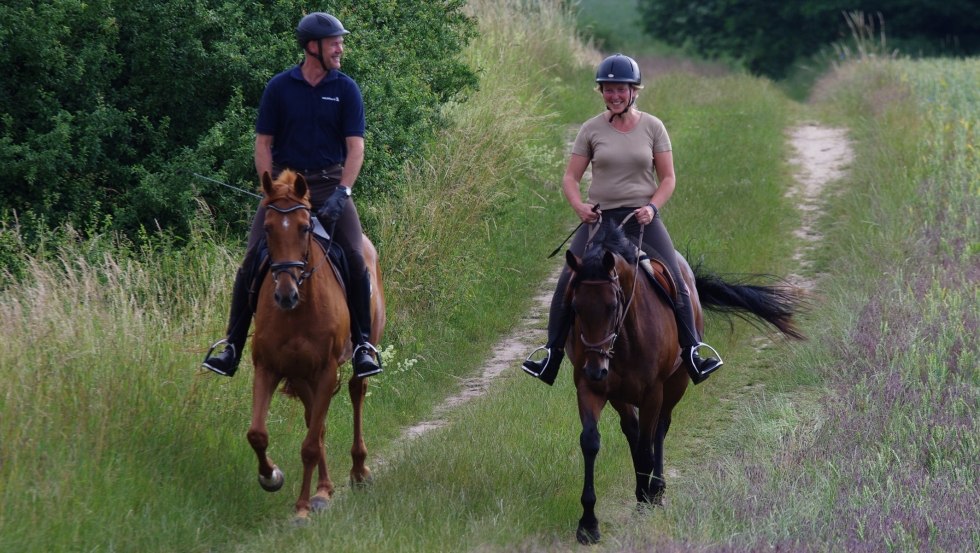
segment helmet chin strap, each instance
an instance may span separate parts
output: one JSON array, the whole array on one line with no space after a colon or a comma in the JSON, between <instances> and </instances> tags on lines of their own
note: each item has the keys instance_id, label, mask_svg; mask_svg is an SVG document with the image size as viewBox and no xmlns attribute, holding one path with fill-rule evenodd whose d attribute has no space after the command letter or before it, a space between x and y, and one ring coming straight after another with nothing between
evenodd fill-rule
<instances>
[{"instance_id":1,"label":"helmet chin strap","mask_svg":"<svg viewBox=\"0 0 980 553\"><path fill-rule=\"evenodd\" d=\"M321 66L325 73L329 73L330 71L325 62L322 55L322 42L323 38L319 38L317 41L318 48L316 53L311 52L308 50L304 49L307 53L315 57L319 62Z\"/></svg>"},{"instance_id":2,"label":"helmet chin strap","mask_svg":"<svg viewBox=\"0 0 980 553\"><path fill-rule=\"evenodd\" d=\"M624 118L626 113L630 110L630 108L634 105L635 101L634 91L632 87L630 89L630 100L625 108L620 113L613 112L609 119L610 124L615 117L619 116L620 118ZM611 108L606 108L611 111Z\"/></svg>"}]
</instances>

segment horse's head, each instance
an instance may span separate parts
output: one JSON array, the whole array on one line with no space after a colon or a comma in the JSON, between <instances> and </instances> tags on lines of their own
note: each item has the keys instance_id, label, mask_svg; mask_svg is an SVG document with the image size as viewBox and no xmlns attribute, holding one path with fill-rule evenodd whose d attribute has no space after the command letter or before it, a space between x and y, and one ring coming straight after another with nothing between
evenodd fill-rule
<instances>
[{"instance_id":1,"label":"horse's head","mask_svg":"<svg viewBox=\"0 0 980 553\"><path fill-rule=\"evenodd\" d=\"M604 223L581 259L570 252L566 252L566 261L572 272L568 299L575 314L579 332L577 348L582 348L586 360L583 369L587 377L595 381L601 381L607 377L616 339L621 330L626 313L627 303L620 275L631 270L628 259L635 260L635 252L620 230Z\"/></svg>"},{"instance_id":2,"label":"horse's head","mask_svg":"<svg viewBox=\"0 0 980 553\"><path fill-rule=\"evenodd\" d=\"M262 175L262 186L264 197L262 203L265 208L264 232L271 262L270 267L274 282L274 298L277 305L286 311L295 308L300 300L299 287L310 275L308 268L313 228L308 186L303 176L287 169L274 182L268 172ZM290 278L281 278L284 274Z\"/></svg>"}]
</instances>

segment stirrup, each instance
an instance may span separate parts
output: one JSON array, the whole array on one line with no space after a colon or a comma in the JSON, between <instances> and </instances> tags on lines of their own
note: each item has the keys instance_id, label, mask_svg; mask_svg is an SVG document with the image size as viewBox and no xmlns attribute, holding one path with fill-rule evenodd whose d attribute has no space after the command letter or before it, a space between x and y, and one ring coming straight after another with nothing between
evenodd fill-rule
<instances>
[{"instance_id":1,"label":"stirrup","mask_svg":"<svg viewBox=\"0 0 980 553\"><path fill-rule=\"evenodd\" d=\"M552 355L551 348L545 346L541 346L530 353L522 364L522 369L527 373L536 378L540 378L544 371L547 367ZM536 372L528 367L528 364L537 364L537 361L532 361L531 359L537 352L543 350L548 353L541 363L541 371Z\"/></svg>"},{"instance_id":2,"label":"stirrup","mask_svg":"<svg viewBox=\"0 0 980 553\"><path fill-rule=\"evenodd\" d=\"M695 382L695 384L702 382L712 373L721 367L724 363L723 359L715 348L703 342L699 342L691 347L688 359L685 360L693 370L699 377ZM694 361L694 358L698 351L702 347L706 348L711 351L713 357L702 358L702 362L711 361L717 362L706 370L702 371Z\"/></svg>"},{"instance_id":3,"label":"stirrup","mask_svg":"<svg viewBox=\"0 0 980 553\"><path fill-rule=\"evenodd\" d=\"M711 351L712 357L716 358L718 362L718 367L725 363L724 362L718 351L710 345L703 342L699 342L691 347L691 359L688 360L693 363L693 357L695 353L702 347L706 348Z\"/></svg>"},{"instance_id":4,"label":"stirrup","mask_svg":"<svg viewBox=\"0 0 980 553\"><path fill-rule=\"evenodd\" d=\"M366 349L375 354L376 363L378 368L376 370L372 370L361 373L357 371L357 366L353 367L356 376L362 378L375 375L380 374L383 370L380 352L378 350L374 345L369 342L363 342L355 347L352 354L352 363L361 349Z\"/></svg>"},{"instance_id":5,"label":"stirrup","mask_svg":"<svg viewBox=\"0 0 980 553\"><path fill-rule=\"evenodd\" d=\"M234 344L230 343L226 337L219 340L212 344L206 354L201 366L219 375L228 377L233 376L234 370L230 373L222 370L208 363L208 360L212 358L212 354L220 345L225 344L232 349L233 359L238 359L238 354L237 349Z\"/></svg>"}]
</instances>

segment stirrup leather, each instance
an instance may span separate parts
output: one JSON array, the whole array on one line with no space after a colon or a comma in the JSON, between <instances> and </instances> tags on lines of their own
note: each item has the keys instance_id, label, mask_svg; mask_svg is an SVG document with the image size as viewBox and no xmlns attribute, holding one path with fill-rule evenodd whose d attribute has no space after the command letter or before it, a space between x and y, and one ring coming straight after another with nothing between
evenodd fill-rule
<instances>
[{"instance_id":1,"label":"stirrup leather","mask_svg":"<svg viewBox=\"0 0 980 553\"><path fill-rule=\"evenodd\" d=\"M550 361L552 354L551 348L545 346L541 346L531 352L522 364L522 369L527 373L536 378L540 378ZM531 359L537 352L542 350L546 351L546 357L541 362L541 372L536 372L529 368L528 363L537 364L537 361L532 361Z\"/></svg>"}]
</instances>

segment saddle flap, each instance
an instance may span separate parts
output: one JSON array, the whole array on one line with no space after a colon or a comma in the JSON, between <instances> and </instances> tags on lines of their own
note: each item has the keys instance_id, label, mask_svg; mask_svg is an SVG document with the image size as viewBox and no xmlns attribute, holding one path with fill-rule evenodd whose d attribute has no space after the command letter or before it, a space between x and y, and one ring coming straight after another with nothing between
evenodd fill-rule
<instances>
[{"instance_id":1,"label":"saddle flap","mask_svg":"<svg viewBox=\"0 0 980 553\"><path fill-rule=\"evenodd\" d=\"M642 254L640 263L651 282L657 286L669 301L676 303L679 291L676 283L670 274L666 266L661 260Z\"/></svg>"}]
</instances>

